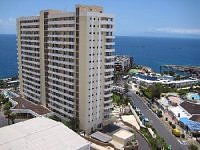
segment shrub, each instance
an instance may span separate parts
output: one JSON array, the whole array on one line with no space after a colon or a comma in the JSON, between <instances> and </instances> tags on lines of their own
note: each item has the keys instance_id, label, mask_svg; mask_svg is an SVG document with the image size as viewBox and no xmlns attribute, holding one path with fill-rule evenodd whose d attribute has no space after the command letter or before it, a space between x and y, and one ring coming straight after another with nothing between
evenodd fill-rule
<instances>
[{"instance_id":1,"label":"shrub","mask_svg":"<svg viewBox=\"0 0 200 150\"><path fill-rule=\"evenodd\" d=\"M163 117L162 112L163 111L158 111L157 114L158 117L161 118Z\"/></svg>"},{"instance_id":2,"label":"shrub","mask_svg":"<svg viewBox=\"0 0 200 150\"><path fill-rule=\"evenodd\" d=\"M172 122L170 120L169 123L170 127L172 124Z\"/></svg>"},{"instance_id":3,"label":"shrub","mask_svg":"<svg viewBox=\"0 0 200 150\"><path fill-rule=\"evenodd\" d=\"M3 110L8 110L12 107L12 103L8 101L9 102L6 102L3 106Z\"/></svg>"},{"instance_id":4,"label":"shrub","mask_svg":"<svg viewBox=\"0 0 200 150\"><path fill-rule=\"evenodd\" d=\"M160 118L162 118L164 116L160 113L159 113L156 115Z\"/></svg>"},{"instance_id":5,"label":"shrub","mask_svg":"<svg viewBox=\"0 0 200 150\"><path fill-rule=\"evenodd\" d=\"M198 150L198 147L196 145L192 144L189 145L189 150Z\"/></svg>"},{"instance_id":6,"label":"shrub","mask_svg":"<svg viewBox=\"0 0 200 150\"><path fill-rule=\"evenodd\" d=\"M185 134L181 134L181 138L185 138Z\"/></svg>"},{"instance_id":7,"label":"shrub","mask_svg":"<svg viewBox=\"0 0 200 150\"><path fill-rule=\"evenodd\" d=\"M177 125L173 124L170 126L174 129L177 127L175 126Z\"/></svg>"},{"instance_id":8,"label":"shrub","mask_svg":"<svg viewBox=\"0 0 200 150\"><path fill-rule=\"evenodd\" d=\"M166 116L165 121L168 121L168 118Z\"/></svg>"}]
</instances>

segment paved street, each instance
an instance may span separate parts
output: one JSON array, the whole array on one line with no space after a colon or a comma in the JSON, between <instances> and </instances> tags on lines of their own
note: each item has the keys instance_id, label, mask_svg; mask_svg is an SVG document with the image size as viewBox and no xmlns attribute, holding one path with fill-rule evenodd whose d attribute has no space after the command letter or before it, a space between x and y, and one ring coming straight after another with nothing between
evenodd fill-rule
<instances>
[{"instance_id":1,"label":"paved street","mask_svg":"<svg viewBox=\"0 0 200 150\"><path fill-rule=\"evenodd\" d=\"M125 125L121 122L116 123L115 125L111 124L111 125L104 126L103 130L100 131L111 136L118 131L122 129L128 130L132 130L131 128ZM139 133L135 131L134 133L136 137L136 141L137 139L139 143L139 150L150 150L149 146L147 142Z\"/></svg>"},{"instance_id":2,"label":"paved street","mask_svg":"<svg viewBox=\"0 0 200 150\"><path fill-rule=\"evenodd\" d=\"M138 133L136 131L135 135L136 133L136 139L138 140L139 144L139 150L150 150L149 146L145 139Z\"/></svg>"},{"instance_id":3,"label":"paved street","mask_svg":"<svg viewBox=\"0 0 200 150\"><path fill-rule=\"evenodd\" d=\"M134 105L139 108L144 115L149 118L149 119L152 123L152 125L157 131L160 135L161 136L165 139L167 143L171 145L173 150L186 150L187 148L187 147L179 143L177 140L171 133L160 121L154 113L150 110L149 109L143 102L141 98L137 96L134 92L129 92L132 98Z\"/></svg>"}]
</instances>

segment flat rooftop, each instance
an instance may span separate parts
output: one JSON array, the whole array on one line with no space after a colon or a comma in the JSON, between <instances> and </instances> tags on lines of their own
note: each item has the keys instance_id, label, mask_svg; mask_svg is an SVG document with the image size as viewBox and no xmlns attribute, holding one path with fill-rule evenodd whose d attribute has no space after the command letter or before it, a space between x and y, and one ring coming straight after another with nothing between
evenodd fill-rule
<instances>
[{"instance_id":1,"label":"flat rooftop","mask_svg":"<svg viewBox=\"0 0 200 150\"><path fill-rule=\"evenodd\" d=\"M25 99L21 97L14 97L16 98L11 98L18 103L13 109L27 109L31 110L36 113L40 115L44 115L49 113L52 112L48 109L38 104L36 104Z\"/></svg>"},{"instance_id":2,"label":"flat rooftop","mask_svg":"<svg viewBox=\"0 0 200 150\"><path fill-rule=\"evenodd\" d=\"M167 108L175 115L177 119L184 118L188 118L189 119L192 115L191 114L187 112L188 111L179 106L173 107L174 106Z\"/></svg>"},{"instance_id":3,"label":"flat rooftop","mask_svg":"<svg viewBox=\"0 0 200 150\"><path fill-rule=\"evenodd\" d=\"M98 131L96 132L92 134L91 133L91 137L105 143L107 143L112 140L112 137L108 135Z\"/></svg>"},{"instance_id":4,"label":"flat rooftop","mask_svg":"<svg viewBox=\"0 0 200 150\"><path fill-rule=\"evenodd\" d=\"M135 117L133 116L135 115L125 115L121 116L121 117L123 121L128 123L132 125L138 130L140 130L140 127Z\"/></svg>"},{"instance_id":5,"label":"flat rooftop","mask_svg":"<svg viewBox=\"0 0 200 150\"><path fill-rule=\"evenodd\" d=\"M18 123L8 126L0 128L0 149L3 150L56 150L72 150L78 149L85 150L90 148L90 143L73 131L61 123L44 117L39 117Z\"/></svg>"},{"instance_id":6,"label":"flat rooftop","mask_svg":"<svg viewBox=\"0 0 200 150\"><path fill-rule=\"evenodd\" d=\"M168 97L167 97L169 101L173 103L179 104L184 101L180 98L175 96L170 96Z\"/></svg>"},{"instance_id":7,"label":"flat rooftop","mask_svg":"<svg viewBox=\"0 0 200 150\"><path fill-rule=\"evenodd\" d=\"M134 134L130 132L123 129L120 130L112 135L118 137L122 139L127 139L133 136Z\"/></svg>"}]
</instances>

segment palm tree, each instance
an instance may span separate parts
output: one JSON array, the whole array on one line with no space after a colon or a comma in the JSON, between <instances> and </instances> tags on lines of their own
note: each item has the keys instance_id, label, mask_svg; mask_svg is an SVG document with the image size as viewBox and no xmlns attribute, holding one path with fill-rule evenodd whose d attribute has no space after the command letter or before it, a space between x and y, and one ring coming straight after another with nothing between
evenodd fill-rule
<instances>
[{"instance_id":1,"label":"palm tree","mask_svg":"<svg viewBox=\"0 0 200 150\"><path fill-rule=\"evenodd\" d=\"M129 85L126 83L124 83L125 94L126 93L129 91Z\"/></svg>"},{"instance_id":2,"label":"palm tree","mask_svg":"<svg viewBox=\"0 0 200 150\"><path fill-rule=\"evenodd\" d=\"M10 123L10 119L9 121L10 117L11 112L12 114L11 110L7 109L9 110L4 110L4 115L6 119L7 117L8 121L8 126Z\"/></svg>"},{"instance_id":3,"label":"palm tree","mask_svg":"<svg viewBox=\"0 0 200 150\"><path fill-rule=\"evenodd\" d=\"M14 120L16 119L16 113L12 112L9 117L10 120L11 118L12 124L14 124Z\"/></svg>"}]
</instances>

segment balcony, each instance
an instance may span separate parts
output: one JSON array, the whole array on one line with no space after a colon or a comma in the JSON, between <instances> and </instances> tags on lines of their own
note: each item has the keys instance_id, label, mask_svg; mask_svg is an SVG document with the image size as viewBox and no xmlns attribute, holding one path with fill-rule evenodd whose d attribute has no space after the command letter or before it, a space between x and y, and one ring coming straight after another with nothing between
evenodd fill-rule
<instances>
[{"instance_id":1,"label":"balcony","mask_svg":"<svg viewBox=\"0 0 200 150\"><path fill-rule=\"evenodd\" d=\"M115 42L106 42L105 45L115 45Z\"/></svg>"},{"instance_id":2,"label":"balcony","mask_svg":"<svg viewBox=\"0 0 200 150\"><path fill-rule=\"evenodd\" d=\"M48 40L47 43L50 44L60 44L58 45L63 44L64 45L65 44L70 45L74 45L74 42L62 41L52 41Z\"/></svg>"},{"instance_id":3,"label":"balcony","mask_svg":"<svg viewBox=\"0 0 200 150\"><path fill-rule=\"evenodd\" d=\"M114 21L101 20L100 23L102 25L109 25L107 24L111 25L114 25Z\"/></svg>"},{"instance_id":4,"label":"balcony","mask_svg":"<svg viewBox=\"0 0 200 150\"><path fill-rule=\"evenodd\" d=\"M58 21L48 21L48 25L55 25L68 24L75 24L75 20L60 20Z\"/></svg>"},{"instance_id":5,"label":"balcony","mask_svg":"<svg viewBox=\"0 0 200 150\"><path fill-rule=\"evenodd\" d=\"M57 28L49 28L46 30L51 31L75 31L75 27L61 27Z\"/></svg>"},{"instance_id":6,"label":"balcony","mask_svg":"<svg viewBox=\"0 0 200 150\"><path fill-rule=\"evenodd\" d=\"M105 99L107 97L112 97L113 93L108 93L110 94L106 94L104 95Z\"/></svg>"},{"instance_id":7,"label":"balcony","mask_svg":"<svg viewBox=\"0 0 200 150\"><path fill-rule=\"evenodd\" d=\"M104 110L109 110L113 108L112 104L111 104L107 106L104 106Z\"/></svg>"},{"instance_id":8,"label":"balcony","mask_svg":"<svg viewBox=\"0 0 200 150\"><path fill-rule=\"evenodd\" d=\"M26 26L39 25L39 22L32 22L30 23L21 23L20 25L22 26Z\"/></svg>"},{"instance_id":9,"label":"balcony","mask_svg":"<svg viewBox=\"0 0 200 150\"><path fill-rule=\"evenodd\" d=\"M105 49L105 52L114 52L116 50L114 49Z\"/></svg>"},{"instance_id":10,"label":"balcony","mask_svg":"<svg viewBox=\"0 0 200 150\"><path fill-rule=\"evenodd\" d=\"M113 101L111 97L109 100L104 100L104 104L111 103L113 103L111 102Z\"/></svg>"},{"instance_id":11,"label":"balcony","mask_svg":"<svg viewBox=\"0 0 200 150\"><path fill-rule=\"evenodd\" d=\"M111 28L101 28L101 31L104 32L112 32L114 30Z\"/></svg>"},{"instance_id":12,"label":"balcony","mask_svg":"<svg viewBox=\"0 0 200 150\"><path fill-rule=\"evenodd\" d=\"M48 37L60 37L67 38L65 37L70 38L74 38L76 36L74 35L69 35L57 34L59 35L52 34L54 35L48 34Z\"/></svg>"}]
</instances>

